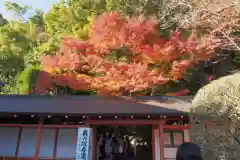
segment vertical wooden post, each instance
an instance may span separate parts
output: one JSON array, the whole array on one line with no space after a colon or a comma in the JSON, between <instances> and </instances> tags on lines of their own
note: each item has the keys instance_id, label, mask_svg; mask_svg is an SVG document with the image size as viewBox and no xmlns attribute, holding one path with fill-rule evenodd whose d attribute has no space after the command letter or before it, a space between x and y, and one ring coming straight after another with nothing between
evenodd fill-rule
<instances>
[{"instance_id":1,"label":"vertical wooden post","mask_svg":"<svg viewBox=\"0 0 240 160\"><path fill-rule=\"evenodd\" d=\"M19 127L18 136L16 149L15 154L16 158L18 156L20 144L22 132L22 127Z\"/></svg>"},{"instance_id":2,"label":"vertical wooden post","mask_svg":"<svg viewBox=\"0 0 240 160\"><path fill-rule=\"evenodd\" d=\"M34 155L34 160L38 160L39 153L40 149L40 145L42 133L44 119L45 118L41 117L38 128L36 140L35 152Z\"/></svg>"},{"instance_id":3,"label":"vertical wooden post","mask_svg":"<svg viewBox=\"0 0 240 160\"><path fill-rule=\"evenodd\" d=\"M92 154L92 160L96 160L97 159L97 155L96 151L97 153L96 148L97 144L96 133L97 132L96 127L94 124L93 126L92 129L93 127L92 133L92 137L93 135L92 140L92 148L93 146L92 151L93 151Z\"/></svg>"},{"instance_id":4,"label":"vertical wooden post","mask_svg":"<svg viewBox=\"0 0 240 160\"><path fill-rule=\"evenodd\" d=\"M184 142L191 142L189 133L189 129L185 129L183 130L184 134Z\"/></svg>"},{"instance_id":5,"label":"vertical wooden post","mask_svg":"<svg viewBox=\"0 0 240 160\"><path fill-rule=\"evenodd\" d=\"M59 129L58 127L55 131L55 137L54 144L53 155L54 159L56 159L57 151L57 146L59 133Z\"/></svg>"},{"instance_id":6,"label":"vertical wooden post","mask_svg":"<svg viewBox=\"0 0 240 160\"><path fill-rule=\"evenodd\" d=\"M165 121L161 120L159 126L159 133L160 137L159 137L160 151L160 160L164 160L165 159L164 152L164 133L163 128L164 122Z\"/></svg>"},{"instance_id":7,"label":"vertical wooden post","mask_svg":"<svg viewBox=\"0 0 240 160\"><path fill-rule=\"evenodd\" d=\"M155 148L156 150L155 145L155 132L154 134L156 127L155 125L152 125L152 158L153 156L152 160L156 160L156 159L155 155L156 157L155 152Z\"/></svg>"}]
</instances>

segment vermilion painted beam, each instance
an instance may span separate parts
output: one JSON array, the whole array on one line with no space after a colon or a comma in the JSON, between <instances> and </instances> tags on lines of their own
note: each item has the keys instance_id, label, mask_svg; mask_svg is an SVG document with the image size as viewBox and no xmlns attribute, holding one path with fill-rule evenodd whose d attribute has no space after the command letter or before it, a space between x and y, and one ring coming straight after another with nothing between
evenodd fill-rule
<instances>
[{"instance_id":1,"label":"vermilion painted beam","mask_svg":"<svg viewBox=\"0 0 240 160\"><path fill-rule=\"evenodd\" d=\"M12 124L4 123L0 123L0 127L17 127L32 128L38 128L39 126L39 124ZM87 126L83 124L81 125L69 125L65 124L67 125L42 125L43 128L75 128L84 127Z\"/></svg>"},{"instance_id":2,"label":"vermilion painted beam","mask_svg":"<svg viewBox=\"0 0 240 160\"><path fill-rule=\"evenodd\" d=\"M15 154L15 156L18 156L20 144L22 132L22 127L19 127L18 136L16 149Z\"/></svg>"},{"instance_id":3,"label":"vermilion painted beam","mask_svg":"<svg viewBox=\"0 0 240 160\"><path fill-rule=\"evenodd\" d=\"M33 157L1 157L0 155L0 160L33 160ZM37 160L53 160L54 158L46 157L48 158L42 157L44 158L40 158ZM75 158L56 158L58 160L72 160Z\"/></svg>"},{"instance_id":4,"label":"vermilion painted beam","mask_svg":"<svg viewBox=\"0 0 240 160\"><path fill-rule=\"evenodd\" d=\"M100 120L89 120L87 123L89 124L75 125L42 125L43 128L75 128L86 127L90 125L150 125L159 124L160 121L158 120L121 120ZM10 124L4 123L6 124L0 124L0 127L15 127L38 128L39 126L39 124ZM191 125L163 125L163 128L166 129L173 129L171 130L180 129L190 129L191 127Z\"/></svg>"},{"instance_id":5,"label":"vermilion painted beam","mask_svg":"<svg viewBox=\"0 0 240 160\"><path fill-rule=\"evenodd\" d=\"M192 127L189 125L163 125L163 129L167 129L176 130L180 130L178 129L182 130L185 129L189 129Z\"/></svg>"},{"instance_id":6,"label":"vermilion painted beam","mask_svg":"<svg viewBox=\"0 0 240 160\"><path fill-rule=\"evenodd\" d=\"M43 125L43 128L78 128L85 127L88 126L84 124L80 125L71 125L65 124L67 125Z\"/></svg>"},{"instance_id":7,"label":"vermilion painted beam","mask_svg":"<svg viewBox=\"0 0 240 160\"><path fill-rule=\"evenodd\" d=\"M35 151L34 156L34 160L38 160L39 153L40 149L40 144L42 135L42 131L43 127L44 118L41 118L39 124L37 133L36 142Z\"/></svg>"},{"instance_id":8,"label":"vermilion painted beam","mask_svg":"<svg viewBox=\"0 0 240 160\"><path fill-rule=\"evenodd\" d=\"M134 120L130 119L128 120L88 120L87 123L91 125L147 125L158 124L161 122L158 120Z\"/></svg>"},{"instance_id":9,"label":"vermilion painted beam","mask_svg":"<svg viewBox=\"0 0 240 160\"><path fill-rule=\"evenodd\" d=\"M0 127L20 127L33 128L38 128L39 124L14 124L4 123L0 123Z\"/></svg>"},{"instance_id":10,"label":"vermilion painted beam","mask_svg":"<svg viewBox=\"0 0 240 160\"><path fill-rule=\"evenodd\" d=\"M88 120L87 123L91 125L154 125L154 124L158 125L160 122L161 121L166 121L165 119L159 120L133 120L129 119L131 120ZM163 125L163 128L166 129L188 129L192 127L189 125Z\"/></svg>"},{"instance_id":11,"label":"vermilion painted beam","mask_svg":"<svg viewBox=\"0 0 240 160\"><path fill-rule=\"evenodd\" d=\"M159 124L159 121L157 120L131 120L127 121L117 120L114 121L106 120L101 121L97 120L90 120L89 119L88 124L84 125L42 125L42 128L75 128L86 127L90 125L106 125L110 126L115 125L126 125L124 126L133 125L154 125ZM39 123L38 125L34 124L0 124L0 127L14 127L31 128L37 128L39 127ZM190 129L191 127L191 125L163 125L163 129L177 130L182 129L180 130L186 129Z\"/></svg>"}]
</instances>

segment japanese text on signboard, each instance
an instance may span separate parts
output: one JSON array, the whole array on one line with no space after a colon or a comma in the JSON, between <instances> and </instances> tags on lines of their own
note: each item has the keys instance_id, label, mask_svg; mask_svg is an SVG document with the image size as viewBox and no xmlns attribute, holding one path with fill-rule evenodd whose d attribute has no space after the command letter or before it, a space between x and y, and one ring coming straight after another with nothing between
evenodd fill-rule
<instances>
[{"instance_id":1,"label":"japanese text on signboard","mask_svg":"<svg viewBox=\"0 0 240 160\"><path fill-rule=\"evenodd\" d=\"M78 136L77 151L76 160L88 160L88 156L89 144L89 132L90 132L89 128L79 128L78 132Z\"/></svg>"}]
</instances>

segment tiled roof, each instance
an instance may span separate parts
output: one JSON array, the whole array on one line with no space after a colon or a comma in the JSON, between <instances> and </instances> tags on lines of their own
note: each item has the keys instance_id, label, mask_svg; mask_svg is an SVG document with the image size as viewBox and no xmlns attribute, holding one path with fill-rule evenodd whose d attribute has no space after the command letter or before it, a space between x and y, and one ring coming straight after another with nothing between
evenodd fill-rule
<instances>
[{"instance_id":1,"label":"tiled roof","mask_svg":"<svg viewBox=\"0 0 240 160\"><path fill-rule=\"evenodd\" d=\"M29 114L33 113L38 114L75 114L94 115L98 114L107 115L113 114L124 115L174 115L179 115L186 114L189 110L191 106L191 97L163 97L157 96L129 97L108 97L86 96L22 96L18 95L8 96L3 95L5 96L0 96L0 113L16 113Z\"/></svg>"}]
</instances>

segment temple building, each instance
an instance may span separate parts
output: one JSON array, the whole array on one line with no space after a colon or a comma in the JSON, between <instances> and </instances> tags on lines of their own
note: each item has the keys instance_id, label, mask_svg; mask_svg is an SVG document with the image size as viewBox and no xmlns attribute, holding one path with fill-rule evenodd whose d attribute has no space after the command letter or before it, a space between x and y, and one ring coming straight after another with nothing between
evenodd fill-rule
<instances>
[{"instance_id":1,"label":"temple building","mask_svg":"<svg viewBox=\"0 0 240 160\"><path fill-rule=\"evenodd\" d=\"M21 96L0 96L0 159L5 160L21 159L28 160L66 160L77 159L76 154L78 139L78 130L81 128L91 128L89 156L86 160L97 160L97 139L99 132L112 131L116 134L130 134L136 140L132 143L135 159L140 160L174 160L177 148L183 141L190 141L188 129L190 128L188 114L191 104L191 97L160 97L156 96L142 97L108 97L86 96ZM145 137L146 141L137 141L135 137Z\"/></svg>"}]
</instances>

